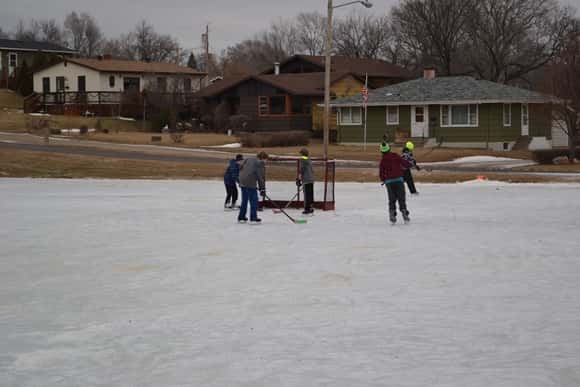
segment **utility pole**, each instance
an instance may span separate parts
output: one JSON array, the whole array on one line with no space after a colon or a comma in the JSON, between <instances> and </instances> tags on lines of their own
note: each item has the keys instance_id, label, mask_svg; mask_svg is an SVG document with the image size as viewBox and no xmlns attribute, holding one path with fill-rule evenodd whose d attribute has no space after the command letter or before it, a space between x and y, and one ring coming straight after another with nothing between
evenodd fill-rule
<instances>
[{"instance_id":1,"label":"utility pole","mask_svg":"<svg viewBox=\"0 0 580 387\"><path fill-rule=\"evenodd\" d=\"M209 46L209 25L206 25L206 30L204 34L202 34L202 43L205 53L205 64L204 69L207 74L206 76L206 80L209 81L209 63L210 59ZM206 82L207 85L210 82Z\"/></svg>"}]
</instances>

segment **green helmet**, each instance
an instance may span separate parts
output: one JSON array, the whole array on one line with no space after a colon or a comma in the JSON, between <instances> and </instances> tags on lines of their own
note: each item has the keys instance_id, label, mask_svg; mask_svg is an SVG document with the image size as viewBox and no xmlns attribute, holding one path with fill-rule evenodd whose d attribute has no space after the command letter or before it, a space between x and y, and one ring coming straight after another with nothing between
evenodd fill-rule
<instances>
[{"instance_id":1,"label":"green helmet","mask_svg":"<svg viewBox=\"0 0 580 387\"><path fill-rule=\"evenodd\" d=\"M408 150L413 151L414 147L414 146L413 142L409 141L405 143L405 145L407 149L410 149Z\"/></svg>"},{"instance_id":2,"label":"green helmet","mask_svg":"<svg viewBox=\"0 0 580 387\"><path fill-rule=\"evenodd\" d=\"M382 144L381 142L380 149L381 153L386 153L390 151L390 145L388 143L384 142Z\"/></svg>"}]
</instances>

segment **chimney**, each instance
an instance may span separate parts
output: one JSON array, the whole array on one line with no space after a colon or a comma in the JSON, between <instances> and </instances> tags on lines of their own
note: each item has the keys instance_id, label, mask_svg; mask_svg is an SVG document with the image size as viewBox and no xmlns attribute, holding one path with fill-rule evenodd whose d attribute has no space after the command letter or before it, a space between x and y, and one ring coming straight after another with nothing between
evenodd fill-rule
<instances>
[{"instance_id":1,"label":"chimney","mask_svg":"<svg viewBox=\"0 0 580 387\"><path fill-rule=\"evenodd\" d=\"M436 75L436 72L434 67L425 67L423 73L423 78L426 79L435 79Z\"/></svg>"},{"instance_id":2,"label":"chimney","mask_svg":"<svg viewBox=\"0 0 580 387\"><path fill-rule=\"evenodd\" d=\"M275 75L279 75L280 73L280 64L279 62L275 62L274 65L274 71Z\"/></svg>"}]
</instances>

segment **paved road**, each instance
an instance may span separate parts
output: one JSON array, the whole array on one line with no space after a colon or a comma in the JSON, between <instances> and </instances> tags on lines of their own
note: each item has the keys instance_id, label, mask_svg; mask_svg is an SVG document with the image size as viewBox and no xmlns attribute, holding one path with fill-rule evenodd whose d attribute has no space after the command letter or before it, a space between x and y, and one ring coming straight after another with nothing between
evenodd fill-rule
<instances>
[{"instance_id":1,"label":"paved road","mask_svg":"<svg viewBox=\"0 0 580 387\"><path fill-rule=\"evenodd\" d=\"M78 155L152 161L189 162L216 163L223 164L226 159L232 158L232 153L228 152L200 149L145 145L119 144L85 140L79 140L57 137L51 137L50 144L45 144L43 137L22 133L12 133L0 132L0 149L14 149L61 154ZM434 163L421 163L421 166L430 170L439 171L485 173L497 173L524 174L573 176L580 177L580 173L563 173L515 171L511 168L533 164L529 160L497 159L491 159L487 161L444 162ZM337 160L337 167L350 168L377 168L379 163L373 162L346 160Z\"/></svg>"}]
</instances>

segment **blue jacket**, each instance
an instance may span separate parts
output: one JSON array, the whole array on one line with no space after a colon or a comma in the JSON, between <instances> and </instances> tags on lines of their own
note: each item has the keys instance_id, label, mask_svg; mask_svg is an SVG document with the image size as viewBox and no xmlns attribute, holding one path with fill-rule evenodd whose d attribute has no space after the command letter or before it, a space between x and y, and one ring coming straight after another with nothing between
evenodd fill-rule
<instances>
[{"instance_id":1,"label":"blue jacket","mask_svg":"<svg viewBox=\"0 0 580 387\"><path fill-rule=\"evenodd\" d=\"M235 159L230 159L232 160L229 160L228 166L225 172L224 177L224 183L228 185L235 185L239 180L239 166L236 161Z\"/></svg>"}]
</instances>

